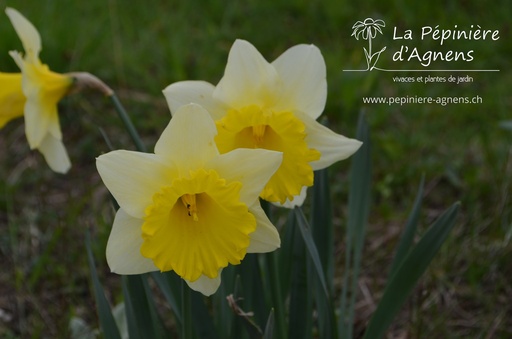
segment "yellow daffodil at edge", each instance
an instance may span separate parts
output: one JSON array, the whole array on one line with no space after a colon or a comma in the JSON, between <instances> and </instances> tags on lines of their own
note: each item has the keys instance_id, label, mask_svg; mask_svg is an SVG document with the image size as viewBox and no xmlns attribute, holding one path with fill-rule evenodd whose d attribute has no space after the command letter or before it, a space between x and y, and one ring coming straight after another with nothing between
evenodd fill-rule
<instances>
[{"instance_id":1,"label":"yellow daffodil at edge","mask_svg":"<svg viewBox=\"0 0 512 339\"><path fill-rule=\"evenodd\" d=\"M259 203L258 195L282 162L282 153L266 150L239 149L220 155L215 144L216 127L208 112L199 105L189 104L177 110L156 144L154 154L121 150L109 152L97 158L97 169L103 181L121 207L116 214L107 246L107 261L112 272L120 274L137 274L153 271L174 271L185 280L190 287L206 295L210 295L216 291L220 283L220 271L229 264L238 265L247 253L260 253L272 251L280 246L279 234L266 216Z\"/></svg>"},{"instance_id":2,"label":"yellow daffodil at edge","mask_svg":"<svg viewBox=\"0 0 512 339\"><path fill-rule=\"evenodd\" d=\"M254 46L243 40L236 40L230 50L224 76L216 86L203 81L183 81L172 84L163 91L172 113L184 105L191 102L200 104L208 110L216 122L218 134L215 140L220 152L224 153L239 148L258 148L283 152L283 160L280 167L270 180L260 194L263 199L289 207L302 204L306 195L306 187L313 185L314 176L312 171L324 168L353 154L362 143L335 133L316 121L323 111L327 95L326 68L324 60L318 48L313 45L298 45L290 48L271 63L267 62Z\"/></svg>"},{"instance_id":3,"label":"yellow daffodil at edge","mask_svg":"<svg viewBox=\"0 0 512 339\"><path fill-rule=\"evenodd\" d=\"M23 114L25 121L25 133L31 149L38 149L43 155L50 168L55 172L66 173L71 166L70 161L63 143L57 109L57 104L68 92L73 83L73 76L59 74L51 71L47 65L40 63L39 54L42 48L40 35L34 26L23 16L17 11L11 8L7 8L6 13L10 20L23 45L25 51L24 55L12 50L10 54L21 70L21 74L12 74L0 73L0 83L2 87L0 91L0 127L9 120Z\"/></svg>"},{"instance_id":4,"label":"yellow daffodil at edge","mask_svg":"<svg viewBox=\"0 0 512 339\"><path fill-rule=\"evenodd\" d=\"M21 89L22 77L21 73L4 73L0 72L0 128L2 128L6 123L15 118L23 116L23 112L25 101L25 97Z\"/></svg>"}]
</instances>

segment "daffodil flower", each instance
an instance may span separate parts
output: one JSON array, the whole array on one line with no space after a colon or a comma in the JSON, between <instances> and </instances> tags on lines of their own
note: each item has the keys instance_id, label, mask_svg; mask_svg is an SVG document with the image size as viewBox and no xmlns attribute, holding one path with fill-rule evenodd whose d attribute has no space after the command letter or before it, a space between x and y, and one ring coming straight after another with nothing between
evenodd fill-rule
<instances>
[{"instance_id":1,"label":"daffodil flower","mask_svg":"<svg viewBox=\"0 0 512 339\"><path fill-rule=\"evenodd\" d=\"M73 83L73 76L60 74L51 71L47 65L41 63L39 56L41 49L41 38L35 27L15 9L7 8L6 12L24 47L25 55L15 51L9 52L21 70L21 75L0 73L0 82L2 86L0 93L0 123L21 115L20 108L23 102L23 113L25 120L25 133L31 149L38 149L43 155L50 168L56 172L65 173L69 170L71 164L65 148L62 142L62 137L57 109L57 104L68 92ZM11 106L10 99L12 103L10 115L4 112ZM22 101L20 94L24 96Z\"/></svg>"},{"instance_id":2,"label":"daffodil flower","mask_svg":"<svg viewBox=\"0 0 512 339\"><path fill-rule=\"evenodd\" d=\"M0 129L8 122L15 118L23 116L23 112L25 101L25 97L22 91L21 85L22 81L22 75L19 73L4 73L0 72Z\"/></svg>"},{"instance_id":3,"label":"daffodil flower","mask_svg":"<svg viewBox=\"0 0 512 339\"><path fill-rule=\"evenodd\" d=\"M214 141L217 132L215 124L205 109L194 103L178 109L156 144L154 154L123 150L113 151L97 158L97 168L102 179L120 206L115 218L107 246L107 262L112 271L119 274L138 274L153 271L174 271L185 280L190 287L207 295L214 293L220 284L220 271L229 264L235 265L240 263L246 253L260 253L272 251L280 246L280 239L277 231L266 216L259 203L258 195L268 180L281 164L282 154L276 151L240 149L220 155Z\"/></svg>"},{"instance_id":4,"label":"daffodil flower","mask_svg":"<svg viewBox=\"0 0 512 339\"><path fill-rule=\"evenodd\" d=\"M288 207L295 205L301 205L305 198L307 187L313 185L314 176L312 171L324 168L339 160L349 157L360 147L361 142L335 133L316 121L324 109L327 94L326 69L324 60L318 48L312 45L298 45L289 49L273 62L269 64L253 45L243 40L236 40L230 51L224 76L216 86L203 81L185 81L172 84L163 91L172 112L176 112L181 106L191 102L200 104L208 110L215 121L218 129L218 134L215 140L221 154L239 148L259 148L283 152L283 163L261 192L261 197L266 200L283 204Z\"/></svg>"}]
</instances>

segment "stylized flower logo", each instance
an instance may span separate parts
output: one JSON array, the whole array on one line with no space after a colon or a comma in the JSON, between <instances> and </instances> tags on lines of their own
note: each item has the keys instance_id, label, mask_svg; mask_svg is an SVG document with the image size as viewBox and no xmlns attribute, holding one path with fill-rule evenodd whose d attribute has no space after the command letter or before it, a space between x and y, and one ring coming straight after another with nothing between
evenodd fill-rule
<instances>
[{"instance_id":1,"label":"stylized flower logo","mask_svg":"<svg viewBox=\"0 0 512 339\"><path fill-rule=\"evenodd\" d=\"M385 27L384 21L379 19L374 21L372 18L368 18L363 21L358 21L353 25L352 29L354 29L352 35L356 37L358 41L361 34L364 40L368 40L369 37L374 38L376 37L377 31L381 34L383 34L381 28L381 27Z\"/></svg>"},{"instance_id":2,"label":"stylized flower logo","mask_svg":"<svg viewBox=\"0 0 512 339\"><path fill-rule=\"evenodd\" d=\"M352 27L353 31L351 36L355 36L358 41L360 36L365 40L369 40L369 46L368 50L363 47L368 66L366 70L371 70L375 68L375 65L379 58L381 53L387 48L385 46L379 51L372 54L372 39L376 37L377 33L383 34L381 27L385 27L384 21L380 19L375 20L371 18L367 18L363 21L357 21Z\"/></svg>"}]
</instances>

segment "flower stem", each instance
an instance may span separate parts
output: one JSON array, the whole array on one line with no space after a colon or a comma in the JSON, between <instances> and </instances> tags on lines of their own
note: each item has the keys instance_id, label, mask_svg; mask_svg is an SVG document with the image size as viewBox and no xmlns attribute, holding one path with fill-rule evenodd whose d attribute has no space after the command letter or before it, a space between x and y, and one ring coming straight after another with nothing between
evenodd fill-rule
<instances>
[{"instance_id":1,"label":"flower stem","mask_svg":"<svg viewBox=\"0 0 512 339\"><path fill-rule=\"evenodd\" d=\"M282 297L281 286L276 263L277 258L275 252L265 254L266 263L269 275L269 278L271 286L271 292L273 304L273 308L275 312L275 323L277 330L278 338L286 338L285 322L284 309L282 301Z\"/></svg>"},{"instance_id":2,"label":"flower stem","mask_svg":"<svg viewBox=\"0 0 512 339\"><path fill-rule=\"evenodd\" d=\"M183 279L182 279L181 283L182 305L181 309L182 313L182 339L193 339L192 327L192 323L191 314L192 316L191 307L191 291Z\"/></svg>"},{"instance_id":3,"label":"flower stem","mask_svg":"<svg viewBox=\"0 0 512 339\"><path fill-rule=\"evenodd\" d=\"M117 97L114 92L109 96L113 103L119 116L123 122L127 130L135 144L138 151L146 152L146 148L131 121L127 113Z\"/></svg>"},{"instance_id":4,"label":"flower stem","mask_svg":"<svg viewBox=\"0 0 512 339\"><path fill-rule=\"evenodd\" d=\"M277 338L286 338L285 318L281 286L281 280L278 273L277 262L278 257L276 252L275 252L265 254L265 261L269 276L270 289L275 318L275 326L277 329ZM262 208L269 219L272 220L272 213L270 204L267 201L261 200L261 204Z\"/></svg>"},{"instance_id":5,"label":"flower stem","mask_svg":"<svg viewBox=\"0 0 512 339\"><path fill-rule=\"evenodd\" d=\"M84 89L89 88L100 92L111 99L118 114L135 144L137 151L146 152L146 148L131 121L127 113L112 89L100 79L94 75L86 72L74 72L66 74L73 78L74 84L70 92L78 92Z\"/></svg>"}]
</instances>

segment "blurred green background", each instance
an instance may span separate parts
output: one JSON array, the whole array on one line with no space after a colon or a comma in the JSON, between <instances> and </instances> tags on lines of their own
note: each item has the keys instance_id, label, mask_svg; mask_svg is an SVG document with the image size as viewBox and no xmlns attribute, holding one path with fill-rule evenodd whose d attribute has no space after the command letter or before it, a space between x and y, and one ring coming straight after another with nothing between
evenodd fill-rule
<instances>
[{"instance_id":1,"label":"blurred green background","mask_svg":"<svg viewBox=\"0 0 512 339\"><path fill-rule=\"evenodd\" d=\"M356 328L361 332L380 297L390 259L422 175L426 175L426 197L421 222L422 230L444 209L459 199L462 204L457 226L390 330L389 337L462 337L503 338L512 336L512 266L509 259L512 252L512 132L499 127L500 121L512 119L511 29L512 1L503 0L486 3L477 0L416 2L408 1L253 1L122 1L118 0L62 1L0 1L0 8L16 7L38 28L43 40L41 59L57 72L88 71L100 77L117 92L150 150L171 117L161 91L172 82L189 79L207 80L215 84L221 79L231 44L239 37L250 41L270 62L292 45L309 42L319 47L326 61L329 94L323 119L337 132L353 138L359 111L364 110L371 129L373 145L373 202L360 282L361 291L356 312ZM85 256L84 233L91 229L99 271L113 303L120 301L119 277L109 274L103 255L113 216L110 200L95 170L95 157L108 150L99 129L104 130L116 148L135 149L108 101L97 93L87 92L65 98L60 104L60 118L65 142L74 167L65 177L51 172L38 152L30 152L24 134L23 118L10 122L0 133L0 338L66 338L70 316L79 316L92 326L97 326L94 302L89 289L89 275ZM386 26L373 42L375 50L388 46L377 66L390 69L407 69L417 65L392 63L391 56L404 43L424 51L474 50L474 62L432 63L431 68L500 69L492 73L468 73L475 81L467 84L394 84L392 76L442 75L410 72L347 72L343 69L365 69L364 49L368 42L351 37L353 24L368 17L385 20ZM393 27L418 34L422 26L467 27L473 24L500 32L498 41L451 41L444 44L415 36L414 41L393 41ZM343 229L346 217L347 178L350 159L330 167L338 237L335 248L341 264L345 245ZM481 96L483 104L417 105L390 106L362 103L364 96ZM23 49L6 15L0 14L0 71L17 72L17 68L7 51Z\"/></svg>"}]
</instances>

